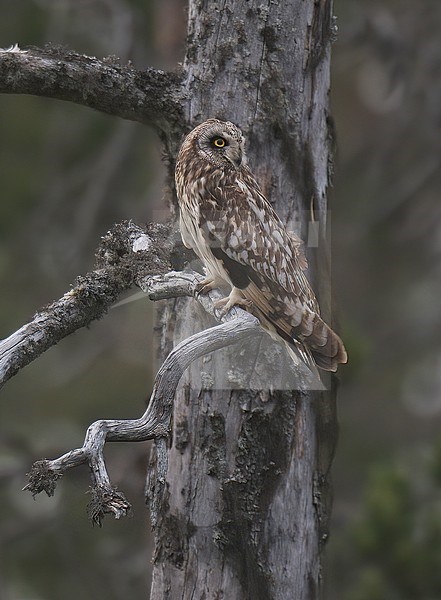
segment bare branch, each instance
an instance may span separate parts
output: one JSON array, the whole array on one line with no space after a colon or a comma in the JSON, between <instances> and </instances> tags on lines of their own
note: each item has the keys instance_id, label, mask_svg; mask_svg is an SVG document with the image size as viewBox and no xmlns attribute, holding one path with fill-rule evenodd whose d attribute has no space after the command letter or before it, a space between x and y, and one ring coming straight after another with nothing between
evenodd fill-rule
<instances>
[{"instance_id":1,"label":"bare branch","mask_svg":"<svg viewBox=\"0 0 441 600\"><path fill-rule=\"evenodd\" d=\"M220 317L221 324L198 333L184 340L173 349L160 368L156 377L149 404L145 412L140 418L131 420L101 420L94 423L88 428L83 446L79 449L73 450L54 460L37 461L33 466L29 475L29 482L25 488L35 495L43 491L52 496L57 481L67 469L87 463L90 467L92 479L92 499L89 506L89 514L92 521L100 525L105 514L110 512L117 518L125 515L130 511L130 506L123 494L112 487L105 464L103 451L106 441L145 441L151 439L157 440L160 445L165 443L170 433L173 404L176 388L185 369L196 359L204 355L261 333L260 325L258 319L238 308L233 308L229 313ZM151 290L151 297L162 298L185 295L194 296L197 283L202 279L197 273L172 273L152 278L151 286L144 279L144 287ZM219 292L212 291L209 295L197 297L213 315L213 301ZM167 452L158 452L158 472L166 472ZM173 293L173 282L177 283Z\"/></svg>"},{"instance_id":2,"label":"bare branch","mask_svg":"<svg viewBox=\"0 0 441 600\"><path fill-rule=\"evenodd\" d=\"M125 222L115 226L103 239L97 253L97 269L78 278L73 288L58 300L39 311L32 320L10 336L0 342L0 387L21 369L69 334L103 316L119 295L148 274L153 275L169 271L172 246L169 227L163 225L153 224L144 229L132 223Z\"/></svg>"},{"instance_id":3,"label":"bare branch","mask_svg":"<svg viewBox=\"0 0 441 600\"><path fill-rule=\"evenodd\" d=\"M181 131L183 120L182 100L184 95L179 75L150 68L140 71L130 65L124 66L118 64L116 57L110 57L100 60L73 52L66 49L52 46L22 50L16 46L6 50L0 50L0 93L29 94L70 101L116 116L153 125L162 132Z\"/></svg>"}]
</instances>

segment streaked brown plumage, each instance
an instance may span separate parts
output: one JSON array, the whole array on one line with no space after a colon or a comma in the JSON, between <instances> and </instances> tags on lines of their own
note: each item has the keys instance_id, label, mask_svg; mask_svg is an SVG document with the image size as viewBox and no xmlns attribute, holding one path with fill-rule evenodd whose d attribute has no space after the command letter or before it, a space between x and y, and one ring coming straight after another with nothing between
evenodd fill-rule
<instances>
[{"instance_id":1,"label":"streaked brown plumage","mask_svg":"<svg viewBox=\"0 0 441 600\"><path fill-rule=\"evenodd\" d=\"M286 229L268 201L263 195L258 184L246 163L243 134L233 123L210 119L197 127L185 138L177 158L176 171L176 186L181 215L180 228L184 244L195 251L204 264L207 274L202 290L208 290L226 283L231 286L231 294L221 302L227 311L234 304L242 305L258 316L263 326L274 336L279 336L306 359L312 355L316 364L324 370L335 371L339 364L347 361L346 351L341 340L320 317L318 303L304 272L307 265L301 249L301 241Z\"/></svg>"}]
</instances>

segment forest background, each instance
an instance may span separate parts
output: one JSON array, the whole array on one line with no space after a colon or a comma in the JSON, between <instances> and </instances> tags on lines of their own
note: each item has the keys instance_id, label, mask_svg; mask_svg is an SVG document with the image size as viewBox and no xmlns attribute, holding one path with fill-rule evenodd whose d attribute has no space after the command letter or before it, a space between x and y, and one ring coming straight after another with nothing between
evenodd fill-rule
<instances>
[{"instance_id":1,"label":"forest background","mask_svg":"<svg viewBox=\"0 0 441 600\"><path fill-rule=\"evenodd\" d=\"M441 6L438 0L335 0L338 31L332 58L332 107L337 133L334 187L331 200L333 291L338 306L342 331L351 359L342 372L338 399L340 436L333 472L335 500L326 560L324 592L325 600L429 600L441 596L441 316L438 303L441 296L441 151ZM146 299L114 307L106 318L58 344L3 388L0 403L0 599L11 600L59 598L145 598L151 559L150 526L142 495L149 447L145 444L108 446L107 455L113 482L123 487L134 507L134 517L118 522L108 519L102 529L92 528L85 515L88 470L73 471L62 482L55 498L33 497L20 491L31 463L42 456L55 457L80 444L87 425L98 418L130 418L140 413L154 376L153 305ZM95 246L113 223L129 218L139 223L166 218L161 198L163 164L155 135L142 125L112 118L72 104L41 98L3 95L0 99L0 338L6 337L32 316L39 307L61 296L77 276L93 268ZM0 0L0 46L57 43L96 57L114 55L140 69L148 65L172 70L182 58L186 19L184 0Z\"/></svg>"}]
</instances>

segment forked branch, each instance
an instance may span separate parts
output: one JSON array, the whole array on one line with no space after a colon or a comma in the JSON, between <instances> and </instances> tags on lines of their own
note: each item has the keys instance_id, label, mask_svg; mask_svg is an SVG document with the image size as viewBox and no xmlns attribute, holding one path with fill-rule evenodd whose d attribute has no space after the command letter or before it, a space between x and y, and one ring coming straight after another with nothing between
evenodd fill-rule
<instances>
[{"instance_id":1,"label":"forked branch","mask_svg":"<svg viewBox=\"0 0 441 600\"><path fill-rule=\"evenodd\" d=\"M140 418L131 420L101 420L94 423L88 428L83 446L79 449L73 450L54 460L39 461L34 464L29 475L29 482L25 488L35 495L43 491L49 495L53 495L57 481L67 469L84 464L89 464L92 478L92 497L89 507L89 513L93 522L100 524L105 514L110 513L118 518L127 514L130 509L130 505L122 493L112 486L106 468L103 452L106 441L143 441L155 439L157 443L158 457L157 467L158 479L167 472L167 454L165 450L170 431L174 397L177 386L184 371L194 360L204 355L260 333L259 321L251 315L240 309L233 308L228 314L220 316L221 324L196 334L184 340L172 350L158 371L149 403L145 412ZM166 275L143 279L143 287L150 292L151 299L157 299L181 296L194 296L197 283L202 279L198 274L172 272ZM213 300L217 298L218 292L214 291L206 296L197 296L209 313L214 314Z\"/></svg>"}]
</instances>

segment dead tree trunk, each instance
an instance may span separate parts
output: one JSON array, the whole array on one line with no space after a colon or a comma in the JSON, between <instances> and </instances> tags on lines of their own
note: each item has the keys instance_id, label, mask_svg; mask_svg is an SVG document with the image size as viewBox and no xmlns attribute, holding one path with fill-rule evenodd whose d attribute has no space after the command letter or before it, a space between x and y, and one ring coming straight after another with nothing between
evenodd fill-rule
<instances>
[{"instance_id":1,"label":"dead tree trunk","mask_svg":"<svg viewBox=\"0 0 441 600\"><path fill-rule=\"evenodd\" d=\"M165 486L151 479L149 491L156 542L151 599L204 598L300 600L318 598L321 547L326 538L330 506L329 472L336 432L333 391L317 392L278 390L250 391L237 384L233 390L215 380L215 373L224 373L234 366L234 357L204 359L185 374L175 398L174 421ZM212 116L236 122L245 133L250 164L281 217L306 239L311 221L323 231L326 225L331 136L328 96L333 4L328 0L290 0L286 2L223 2L190 0L187 51L184 67L185 88L189 96L184 106L189 128ZM176 343L210 323L192 300L178 299L165 304L158 315L161 328L160 351L161 360ZM323 268L318 278L318 265L323 263L323 247L309 259L322 305L330 274ZM177 140L171 140L174 153Z\"/></svg>"}]
</instances>

